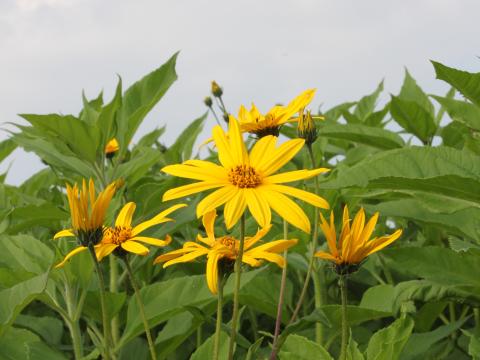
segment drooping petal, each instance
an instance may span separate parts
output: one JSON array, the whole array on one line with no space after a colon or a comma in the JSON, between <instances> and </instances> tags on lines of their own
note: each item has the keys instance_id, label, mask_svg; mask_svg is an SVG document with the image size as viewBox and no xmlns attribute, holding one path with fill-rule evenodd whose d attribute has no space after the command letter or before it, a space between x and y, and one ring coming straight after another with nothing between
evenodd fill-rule
<instances>
[{"instance_id":1,"label":"drooping petal","mask_svg":"<svg viewBox=\"0 0 480 360\"><path fill-rule=\"evenodd\" d=\"M272 185L268 185L269 189L275 190L284 194L292 196L304 201L314 206L325 209L329 209L329 205L327 201L321 197L313 193L302 190L294 187L282 185L274 184L270 184Z\"/></svg>"},{"instance_id":2,"label":"drooping petal","mask_svg":"<svg viewBox=\"0 0 480 360\"><path fill-rule=\"evenodd\" d=\"M156 239L156 238L140 236L136 236L128 240L138 241L151 245L162 247L169 245L171 243L172 239L168 234L165 239L165 240Z\"/></svg>"},{"instance_id":3,"label":"drooping petal","mask_svg":"<svg viewBox=\"0 0 480 360\"><path fill-rule=\"evenodd\" d=\"M256 247L248 251L248 254L253 254L257 252L257 251L264 252L269 252L278 253L283 251L289 248L294 246L298 243L298 239L290 239L288 240L281 240L271 241Z\"/></svg>"},{"instance_id":4,"label":"drooping petal","mask_svg":"<svg viewBox=\"0 0 480 360\"><path fill-rule=\"evenodd\" d=\"M196 193L216 188L224 186L224 182L213 182L201 181L203 182L198 182L190 184L177 187L169 190L165 192L162 198L163 201L167 201L190 195Z\"/></svg>"},{"instance_id":5,"label":"drooping petal","mask_svg":"<svg viewBox=\"0 0 480 360\"><path fill-rule=\"evenodd\" d=\"M81 246L79 247L78 247L69 252L61 262L56 265L55 264L55 268L59 268L64 266L67 261L73 256L88 249L87 247Z\"/></svg>"},{"instance_id":6,"label":"drooping petal","mask_svg":"<svg viewBox=\"0 0 480 360\"><path fill-rule=\"evenodd\" d=\"M209 251L208 256L206 270L206 274L207 284L212 294L217 294L218 288L218 262L224 255L224 253L220 251Z\"/></svg>"},{"instance_id":7,"label":"drooping petal","mask_svg":"<svg viewBox=\"0 0 480 360\"><path fill-rule=\"evenodd\" d=\"M176 204L164 210L151 219L141 223L133 228L132 231L132 236L136 236L142 232L143 231L155 225L173 220L166 217L167 216L171 213L179 209L187 206L187 204Z\"/></svg>"},{"instance_id":8,"label":"drooping petal","mask_svg":"<svg viewBox=\"0 0 480 360\"><path fill-rule=\"evenodd\" d=\"M236 195L238 188L232 185L227 185L215 191L204 198L198 203L196 211L198 217L202 216L208 212L213 210L222 205L228 201Z\"/></svg>"},{"instance_id":9,"label":"drooping petal","mask_svg":"<svg viewBox=\"0 0 480 360\"><path fill-rule=\"evenodd\" d=\"M118 215L115 224L115 226L122 227L131 227L132 219L133 214L136 208L136 204L134 202L130 202L126 204L125 204Z\"/></svg>"},{"instance_id":10,"label":"drooping petal","mask_svg":"<svg viewBox=\"0 0 480 360\"><path fill-rule=\"evenodd\" d=\"M239 219L245 211L246 207L246 189L239 189L233 198L226 202L224 210L224 216L225 222L227 229L231 228L237 223Z\"/></svg>"},{"instance_id":11,"label":"drooping petal","mask_svg":"<svg viewBox=\"0 0 480 360\"><path fill-rule=\"evenodd\" d=\"M256 189L261 190L262 194L266 199L272 209L276 212L284 219L291 224L307 233L310 233L310 222L308 218L302 209L293 201L286 196L279 192L269 190L269 188L261 186Z\"/></svg>"},{"instance_id":12,"label":"drooping petal","mask_svg":"<svg viewBox=\"0 0 480 360\"><path fill-rule=\"evenodd\" d=\"M273 183L271 184L286 183L306 179L316 176L316 175L328 172L331 169L323 168L319 168L312 170L299 170L282 173L270 176L264 179L264 183Z\"/></svg>"},{"instance_id":13,"label":"drooping petal","mask_svg":"<svg viewBox=\"0 0 480 360\"><path fill-rule=\"evenodd\" d=\"M334 261L334 262L338 262L338 259L331 254L323 251L319 251L315 253L314 256L317 257L327 260Z\"/></svg>"},{"instance_id":14,"label":"drooping petal","mask_svg":"<svg viewBox=\"0 0 480 360\"><path fill-rule=\"evenodd\" d=\"M247 264L253 267L257 267L261 265L262 263L262 262L244 253L242 257L242 262Z\"/></svg>"},{"instance_id":15,"label":"drooping petal","mask_svg":"<svg viewBox=\"0 0 480 360\"><path fill-rule=\"evenodd\" d=\"M204 227L207 234L207 239L201 240L203 242L212 247L215 243L215 237L214 230L215 220L217 216L217 214L216 210L212 210L212 211L206 213L202 218L202 222Z\"/></svg>"},{"instance_id":16,"label":"drooping petal","mask_svg":"<svg viewBox=\"0 0 480 360\"><path fill-rule=\"evenodd\" d=\"M184 251L184 255L180 256L178 256L170 260L166 261L164 265L162 266L165 268L171 265L179 263L190 262L197 258L198 257L202 256L208 253L208 249L204 248L195 249L191 248L192 249L183 249ZM166 256L170 254L171 253L167 253L167 254L162 255L155 260L155 263L162 262L168 257Z\"/></svg>"},{"instance_id":17,"label":"drooping petal","mask_svg":"<svg viewBox=\"0 0 480 360\"><path fill-rule=\"evenodd\" d=\"M305 143L305 139L294 139L287 141L281 145L264 161L259 169L265 177L271 175L282 167L294 157L301 149Z\"/></svg>"},{"instance_id":18,"label":"drooping petal","mask_svg":"<svg viewBox=\"0 0 480 360\"><path fill-rule=\"evenodd\" d=\"M112 252L119 246L115 244L102 244L102 243L96 246L95 245L95 250L96 256L98 261L100 261L105 257L107 256Z\"/></svg>"},{"instance_id":19,"label":"drooping petal","mask_svg":"<svg viewBox=\"0 0 480 360\"><path fill-rule=\"evenodd\" d=\"M73 237L77 236L73 233L73 229L65 229L60 231L55 234L53 239L55 240L62 237Z\"/></svg>"},{"instance_id":20,"label":"drooping petal","mask_svg":"<svg viewBox=\"0 0 480 360\"><path fill-rule=\"evenodd\" d=\"M267 252L263 252L257 251L259 252L250 253L249 256L251 256L257 259L263 259L273 263L275 263L279 266L283 268L285 265L285 259L281 255L274 253Z\"/></svg>"},{"instance_id":21,"label":"drooping petal","mask_svg":"<svg viewBox=\"0 0 480 360\"><path fill-rule=\"evenodd\" d=\"M134 241L128 240L124 241L126 242L121 243L121 247L125 250L132 253L144 256L148 254L149 250L149 249L142 245Z\"/></svg>"},{"instance_id":22,"label":"drooping petal","mask_svg":"<svg viewBox=\"0 0 480 360\"><path fill-rule=\"evenodd\" d=\"M260 226L264 227L268 226L271 222L271 211L268 203L266 199L262 196L262 192L255 189L246 189L245 192L247 205L252 215Z\"/></svg>"},{"instance_id":23,"label":"drooping petal","mask_svg":"<svg viewBox=\"0 0 480 360\"><path fill-rule=\"evenodd\" d=\"M264 237L270 230L272 226L271 224L270 224L265 227L257 231L257 233L252 237L246 237L244 247L245 251L252 247L252 246Z\"/></svg>"}]
</instances>

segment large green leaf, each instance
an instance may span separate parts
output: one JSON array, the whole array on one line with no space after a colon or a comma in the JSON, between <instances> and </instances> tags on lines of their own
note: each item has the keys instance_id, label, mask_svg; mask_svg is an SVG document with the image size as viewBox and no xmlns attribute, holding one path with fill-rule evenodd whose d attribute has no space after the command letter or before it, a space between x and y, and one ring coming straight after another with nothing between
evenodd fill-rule
<instances>
[{"instance_id":1,"label":"large green leaf","mask_svg":"<svg viewBox=\"0 0 480 360\"><path fill-rule=\"evenodd\" d=\"M14 140L10 138L0 142L0 161L2 161L7 157L16 149L17 145Z\"/></svg>"},{"instance_id":2,"label":"large green leaf","mask_svg":"<svg viewBox=\"0 0 480 360\"><path fill-rule=\"evenodd\" d=\"M412 332L414 325L413 319L406 317L404 318L398 319L388 327L376 332L370 339L366 352L367 360L380 360L384 359L395 360L400 358L400 355Z\"/></svg>"},{"instance_id":3,"label":"large green leaf","mask_svg":"<svg viewBox=\"0 0 480 360\"><path fill-rule=\"evenodd\" d=\"M465 71L463 71L448 67L438 62L432 61L433 66L434 66L437 78L445 81L451 85L461 93L469 100L476 104L478 106L480 106L480 73L472 73Z\"/></svg>"},{"instance_id":4,"label":"large green leaf","mask_svg":"<svg viewBox=\"0 0 480 360\"><path fill-rule=\"evenodd\" d=\"M39 336L45 341L49 344L60 344L63 333L63 324L61 320L57 318L49 316L44 316L40 317L27 315L19 315L16 319L14 325L18 327L22 327L32 331Z\"/></svg>"},{"instance_id":5,"label":"large green leaf","mask_svg":"<svg viewBox=\"0 0 480 360\"><path fill-rule=\"evenodd\" d=\"M433 115L415 101L407 100L392 95L390 105L390 112L392 116L399 125L408 132L413 134L419 138L424 143L430 142L436 130L436 127Z\"/></svg>"},{"instance_id":6,"label":"large green leaf","mask_svg":"<svg viewBox=\"0 0 480 360\"><path fill-rule=\"evenodd\" d=\"M393 285L383 284L368 288L363 295L359 306L365 308L386 312L392 312L393 310L394 289Z\"/></svg>"},{"instance_id":7,"label":"large green leaf","mask_svg":"<svg viewBox=\"0 0 480 360\"><path fill-rule=\"evenodd\" d=\"M165 155L169 163L177 163L185 161L191 158L193 150L193 147L196 141L198 136L201 132L203 128L203 125L207 117L208 113L205 114L193 121L179 136L173 145L169 147Z\"/></svg>"},{"instance_id":8,"label":"large green leaf","mask_svg":"<svg viewBox=\"0 0 480 360\"><path fill-rule=\"evenodd\" d=\"M126 90L123 97L123 101L118 113L117 122L118 131L117 135L121 147L120 154L123 155L134 134L143 120L150 111L158 102L177 78L175 70L176 59L178 54L177 52L164 64L135 83Z\"/></svg>"},{"instance_id":9,"label":"large green leaf","mask_svg":"<svg viewBox=\"0 0 480 360\"><path fill-rule=\"evenodd\" d=\"M14 234L25 230L35 226L43 226L52 229L58 228L60 221L65 221L68 217L68 213L49 203L45 203L41 205L29 205L22 207L15 208L10 214L11 221L8 232Z\"/></svg>"},{"instance_id":10,"label":"large green leaf","mask_svg":"<svg viewBox=\"0 0 480 360\"><path fill-rule=\"evenodd\" d=\"M213 354L214 336L211 336L194 352L190 358L190 360L196 360L211 359L213 358ZM224 359L228 358L229 342L230 338L228 334L222 331L220 337L219 354L218 352L219 359Z\"/></svg>"},{"instance_id":11,"label":"large green leaf","mask_svg":"<svg viewBox=\"0 0 480 360\"><path fill-rule=\"evenodd\" d=\"M143 177L150 169L155 163L159 161L161 157L161 153L157 150L147 147L135 148L137 149L132 153L132 156L129 161L126 162L119 165L115 174L115 178L123 178L129 186L133 185L137 181Z\"/></svg>"},{"instance_id":12,"label":"large green leaf","mask_svg":"<svg viewBox=\"0 0 480 360\"><path fill-rule=\"evenodd\" d=\"M357 116L363 123L374 111L375 107L378 97L384 88L383 79L379 84L374 92L368 95L361 98L358 102L356 106L354 111L354 115Z\"/></svg>"},{"instance_id":13,"label":"large green leaf","mask_svg":"<svg viewBox=\"0 0 480 360\"><path fill-rule=\"evenodd\" d=\"M436 100L444 107L448 114L454 121L458 121L462 123L470 128L475 130L480 131L480 108L477 106L468 102L452 99L445 97L435 96L431 96Z\"/></svg>"},{"instance_id":14,"label":"large green leaf","mask_svg":"<svg viewBox=\"0 0 480 360\"><path fill-rule=\"evenodd\" d=\"M390 131L375 127L368 126L360 124L348 124L344 125L338 124L334 124L330 125L327 125L319 129L319 136L336 139L340 139L367 145L381 149L392 149L404 147L404 142L400 136Z\"/></svg>"},{"instance_id":15,"label":"large green leaf","mask_svg":"<svg viewBox=\"0 0 480 360\"><path fill-rule=\"evenodd\" d=\"M279 360L309 360L313 359L322 360L333 360L332 356L328 352L325 348L318 344L302 336L293 334L288 336L288 337L283 345L279 354Z\"/></svg>"},{"instance_id":16,"label":"large green leaf","mask_svg":"<svg viewBox=\"0 0 480 360\"><path fill-rule=\"evenodd\" d=\"M386 151L371 156L349 168L343 167L338 170L336 177L331 176L320 185L324 188L339 189L351 187L356 187L374 189L385 189L394 191L405 190L411 192L420 192L431 193L442 197L460 199L470 202L472 206L478 206L480 202L480 158L468 151L460 151L452 148L442 147L431 148L427 147L413 147Z\"/></svg>"},{"instance_id":17,"label":"large green leaf","mask_svg":"<svg viewBox=\"0 0 480 360\"><path fill-rule=\"evenodd\" d=\"M427 111L430 115L434 116L434 109L433 105L430 100L426 94L418 85L407 69L405 71L405 76L403 84L400 93L398 97L404 100L416 102L418 104Z\"/></svg>"}]
</instances>

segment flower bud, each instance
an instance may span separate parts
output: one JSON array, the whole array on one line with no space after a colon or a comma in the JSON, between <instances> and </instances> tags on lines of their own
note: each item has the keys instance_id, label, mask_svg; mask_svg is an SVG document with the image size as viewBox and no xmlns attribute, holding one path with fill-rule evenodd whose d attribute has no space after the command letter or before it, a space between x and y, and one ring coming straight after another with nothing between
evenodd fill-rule
<instances>
[{"instance_id":1,"label":"flower bud","mask_svg":"<svg viewBox=\"0 0 480 360\"><path fill-rule=\"evenodd\" d=\"M299 137L305 139L305 143L310 146L317 138L317 130L313 119L309 110L305 115L302 110L298 122L298 126L297 131Z\"/></svg>"},{"instance_id":2,"label":"flower bud","mask_svg":"<svg viewBox=\"0 0 480 360\"><path fill-rule=\"evenodd\" d=\"M213 103L212 98L208 96L204 98L204 103L207 107L211 108L209 107L212 107Z\"/></svg>"},{"instance_id":3,"label":"flower bud","mask_svg":"<svg viewBox=\"0 0 480 360\"><path fill-rule=\"evenodd\" d=\"M220 97L223 95L223 91L221 87L214 81L212 81L211 86L211 91L214 96L219 98Z\"/></svg>"}]
</instances>

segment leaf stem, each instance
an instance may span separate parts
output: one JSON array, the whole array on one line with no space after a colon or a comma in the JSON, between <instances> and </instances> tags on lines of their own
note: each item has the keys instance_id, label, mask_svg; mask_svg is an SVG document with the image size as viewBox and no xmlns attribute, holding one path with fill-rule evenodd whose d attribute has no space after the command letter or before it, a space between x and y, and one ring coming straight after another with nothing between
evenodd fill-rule
<instances>
[{"instance_id":1,"label":"leaf stem","mask_svg":"<svg viewBox=\"0 0 480 360\"><path fill-rule=\"evenodd\" d=\"M115 256L109 256L110 274L110 290L113 294L118 292L118 265L117 260ZM118 316L114 316L111 321L111 326L113 345L115 347L119 340L119 321Z\"/></svg>"},{"instance_id":2,"label":"leaf stem","mask_svg":"<svg viewBox=\"0 0 480 360\"><path fill-rule=\"evenodd\" d=\"M341 303L342 323L342 327L341 348L339 360L346 360L347 352L348 325L347 312L347 279L345 275L340 275L338 283L340 288L341 296Z\"/></svg>"},{"instance_id":3,"label":"leaf stem","mask_svg":"<svg viewBox=\"0 0 480 360\"><path fill-rule=\"evenodd\" d=\"M235 281L234 288L233 311L231 323L231 331L229 347L228 358L230 360L234 359L233 358L236 337L239 307L239 294L241 277L242 265L242 261L244 249L245 227L245 214L243 214L241 218L240 225L240 230L239 249L237 257L235 263Z\"/></svg>"},{"instance_id":4,"label":"leaf stem","mask_svg":"<svg viewBox=\"0 0 480 360\"><path fill-rule=\"evenodd\" d=\"M282 317L282 313L286 283L287 275L287 250L284 250L283 256L285 260L285 263L282 272L281 282L278 302L277 309L277 313L274 334L274 338L272 347L272 351L270 356L270 360L274 360L277 358L277 354L279 349L279 345L278 340L280 333L281 321ZM284 218L283 223L283 237L286 241L288 237L288 224Z\"/></svg>"},{"instance_id":5,"label":"leaf stem","mask_svg":"<svg viewBox=\"0 0 480 360\"><path fill-rule=\"evenodd\" d=\"M223 302L223 290L224 286L223 275L221 270L219 270L217 275L218 279L217 306L216 326L214 342L213 356L213 360L218 360L221 332L222 324Z\"/></svg>"},{"instance_id":6,"label":"leaf stem","mask_svg":"<svg viewBox=\"0 0 480 360\"><path fill-rule=\"evenodd\" d=\"M110 351L111 339L110 326L106 310L105 289L105 284L102 272L98 261L95 253L94 246L92 242L88 243L88 248L95 266L96 271L99 282L100 290L100 298L102 314L103 329L104 345L104 356L106 360L109 360L111 357Z\"/></svg>"},{"instance_id":7,"label":"leaf stem","mask_svg":"<svg viewBox=\"0 0 480 360\"><path fill-rule=\"evenodd\" d=\"M67 281L65 284L65 299L67 308L68 318L65 319L69 329L72 340L74 355L74 359L81 359L83 356L83 345L80 330L78 319L76 319L75 312L76 314L74 300L70 285Z\"/></svg>"},{"instance_id":8,"label":"leaf stem","mask_svg":"<svg viewBox=\"0 0 480 360\"><path fill-rule=\"evenodd\" d=\"M148 321L146 317L144 306L140 295L140 291L134 277L134 275L129 262L126 256L123 256L122 258L125 264L127 272L129 276L131 284L134 290L141 317L143 321L144 326L150 352L152 360L156 360L157 359L155 350L155 346L153 342L149 326Z\"/></svg>"}]
</instances>

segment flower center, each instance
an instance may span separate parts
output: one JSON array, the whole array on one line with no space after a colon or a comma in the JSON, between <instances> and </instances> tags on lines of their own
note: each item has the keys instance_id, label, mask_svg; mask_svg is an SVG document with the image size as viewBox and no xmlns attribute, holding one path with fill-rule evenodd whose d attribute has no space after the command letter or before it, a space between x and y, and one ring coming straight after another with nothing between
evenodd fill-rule
<instances>
[{"instance_id":1,"label":"flower center","mask_svg":"<svg viewBox=\"0 0 480 360\"><path fill-rule=\"evenodd\" d=\"M256 171L254 168L247 165L239 165L229 170L228 178L231 183L236 186L240 188L254 188L261 184L262 180L260 175Z\"/></svg>"},{"instance_id":2,"label":"flower center","mask_svg":"<svg viewBox=\"0 0 480 360\"><path fill-rule=\"evenodd\" d=\"M132 237L132 228L130 227L124 227L116 226L113 228L109 228L104 232L104 236L103 241L107 243L112 243L118 245L119 245Z\"/></svg>"},{"instance_id":3,"label":"flower center","mask_svg":"<svg viewBox=\"0 0 480 360\"><path fill-rule=\"evenodd\" d=\"M225 236L223 237L215 239L218 241L216 242L218 242L229 249L233 252L237 251L236 250L236 241L233 237Z\"/></svg>"}]
</instances>

